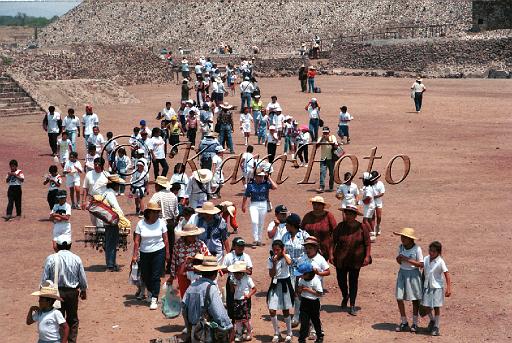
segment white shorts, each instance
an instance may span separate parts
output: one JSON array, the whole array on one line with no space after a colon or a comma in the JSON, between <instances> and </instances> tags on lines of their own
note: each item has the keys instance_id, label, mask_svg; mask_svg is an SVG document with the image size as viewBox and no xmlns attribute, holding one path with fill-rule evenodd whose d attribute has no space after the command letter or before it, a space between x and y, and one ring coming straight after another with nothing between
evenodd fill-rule
<instances>
[{"instance_id":1,"label":"white shorts","mask_svg":"<svg viewBox=\"0 0 512 343\"><path fill-rule=\"evenodd\" d=\"M66 186L69 188L77 186L80 186L80 178L78 177L79 178L71 177L73 178L66 177Z\"/></svg>"},{"instance_id":2,"label":"white shorts","mask_svg":"<svg viewBox=\"0 0 512 343\"><path fill-rule=\"evenodd\" d=\"M382 210L383 206L383 201L379 198L375 198L374 201L375 203L375 207L377 208L381 208Z\"/></svg>"},{"instance_id":3,"label":"white shorts","mask_svg":"<svg viewBox=\"0 0 512 343\"><path fill-rule=\"evenodd\" d=\"M369 218L369 219L373 218L374 213L375 211L375 207L373 206L369 206L365 205L363 208L363 217L365 218Z\"/></svg>"}]
</instances>

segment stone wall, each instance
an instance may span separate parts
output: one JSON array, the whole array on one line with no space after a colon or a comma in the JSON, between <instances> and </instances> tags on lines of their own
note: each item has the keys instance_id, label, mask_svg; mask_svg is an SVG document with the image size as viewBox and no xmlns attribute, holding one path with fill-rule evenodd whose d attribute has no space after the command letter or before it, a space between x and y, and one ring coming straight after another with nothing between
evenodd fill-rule
<instances>
[{"instance_id":1,"label":"stone wall","mask_svg":"<svg viewBox=\"0 0 512 343\"><path fill-rule=\"evenodd\" d=\"M512 29L512 1L508 0L474 0L472 5L473 19L473 31L479 32L480 31L502 29Z\"/></svg>"}]
</instances>

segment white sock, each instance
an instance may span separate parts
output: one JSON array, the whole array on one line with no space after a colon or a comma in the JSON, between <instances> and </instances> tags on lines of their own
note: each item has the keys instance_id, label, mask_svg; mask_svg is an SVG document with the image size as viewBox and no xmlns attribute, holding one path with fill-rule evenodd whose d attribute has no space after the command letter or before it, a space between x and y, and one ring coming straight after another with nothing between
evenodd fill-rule
<instances>
[{"instance_id":1,"label":"white sock","mask_svg":"<svg viewBox=\"0 0 512 343\"><path fill-rule=\"evenodd\" d=\"M243 325L241 321L238 321L236 322L235 323L236 332L238 335L242 335L243 331Z\"/></svg>"},{"instance_id":2,"label":"white sock","mask_svg":"<svg viewBox=\"0 0 512 343\"><path fill-rule=\"evenodd\" d=\"M403 324L407 323L407 317L405 316L401 316L401 323Z\"/></svg>"},{"instance_id":3,"label":"white sock","mask_svg":"<svg viewBox=\"0 0 512 343\"><path fill-rule=\"evenodd\" d=\"M434 320L434 316L432 312L433 311L429 312L428 314L430 321L433 321Z\"/></svg>"},{"instance_id":4,"label":"white sock","mask_svg":"<svg viewBox=\"0 0 512 343\"><path fill-rule=\"evenodd\" d=\"M279 335L280 331L279 333L279 328L277 316L272 316L271 319L272 324L274 329L274 333L275 335Z\"/></svg>"},{"instance_id":5,"label":"white sock","mask_svg":"<svg viewBox=\"0 0 512 343\"><path fill-rule=\"evenodd\" d=\"M435 316L435 327L439 328L440 316Z\"/></svg>"},{"instance_id":6,"label":"white sock","mask_svg":"<svg viewBox=\"0 0 512 343\"><path fill-rule=\"evenodd\" d=\"M286 325L287 330L287 334L288 336L292 336L292 319L290 315L288 315L288 316L284 318Z\"/></svg>"},{"instance_id":7,"label":"white sock","mask_svg":"<svg viewBox=\"0 0 512 343\"><path fill-rule=\"evenodd\" d=\"M418 323L418 316L417 315L413 315L413 324L417 325Z\"/></svg>"}]
</instances>

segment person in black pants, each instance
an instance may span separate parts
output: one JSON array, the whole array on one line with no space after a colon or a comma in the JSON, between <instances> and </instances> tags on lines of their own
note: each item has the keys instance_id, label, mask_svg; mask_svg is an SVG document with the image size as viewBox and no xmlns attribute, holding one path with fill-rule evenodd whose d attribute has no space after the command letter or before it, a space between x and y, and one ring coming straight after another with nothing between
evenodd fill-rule
<instances>
[{"instance_id":1,"label":"person in black pants","mask_svg":"<svg viewBox=\"0 0 512 343\"><path fill-rule=\"evenodd\" d=\"M7 174L6 181L8 185L8 190L7 194L8 198L8 203L6 211L6 215L2 218L7 221L14 217L12 215L14 205L16 208L16 214L19 218L21 216L22 184L24 180L24 175L22 171L18 167L18 163L16 160L12 160L9 162L10 170Z\"/></svg>"},{"instance_id":2,"label":"person in black pants","mask_svg":"<svg viewBox=\"0 0 512 343\"><path fill-rule=\"evenodd\" d=\"M312 264L308 261L306 261L299 264L295 272L295 276L301 276L297 284L296 293L301 298L300 309L300 324L299 343L305 343L309 333L310 325L310 321L313 325L316 333L316 338L315 342L319 343L323 342L324 336L320 319L320 302L319 297L323 295L323 290L321 282L314 272Z\"/></svg>"},{"instance_id":3,"label":"person in black pants","mask_svg":"<svg viewBox=\"0 0 512 343\"><path fill-rule=\"evenodd\" d=\"M276 132L276 129L274 125L270 125L266 143L267 149L267 153L269 156L269 161L271 164L274 160L276 152L278 139Z\"/></svg>"}]
</instances>

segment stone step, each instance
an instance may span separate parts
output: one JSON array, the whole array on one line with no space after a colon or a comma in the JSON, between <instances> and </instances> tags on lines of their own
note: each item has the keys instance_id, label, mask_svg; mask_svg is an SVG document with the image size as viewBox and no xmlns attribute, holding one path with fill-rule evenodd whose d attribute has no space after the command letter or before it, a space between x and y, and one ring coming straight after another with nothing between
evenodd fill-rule
<instances>
[{"instance_id":1,"label":"stone step","mask_svg":"<svg viewBox=\"0 0 512 343\"><path fill-rule=\"evenodd\" d=\"M22 111L14 113L4 113L4 112L0 110L0 117L8 117L27 116L38 116L42 114L44 113L42 112L30 111L24 112Z\"/></svg>"},{"instance_id":2,"label":"stone step","mask_svg":"<svg viewBox=\"0 0 512 343\"><path fill-rule=\"evenodd\" d=\"M28 96L23 96L25 97L20 97L4 98L0 98L0 103L15 103L32 102L35 104L35 103L32 99L32 98Z\"/></svg>"},{"instance_id":3,"label":"stone step","mask_svg":"<svg viewBox=\"0 0 512 343\"><path fill-rule=\"evenodd\" d=\"M37 112L42 113L41 109L39 107L35 106L31 106L27 107L23 107L5 108L0 108L0 113L5 114L20 112Z\"/></svg>"},{"instance_id":4,"label":"stone step","mask_svg":"<svg viewBox=\"0 0 512 343\"><path fill-rule=\"evenodd\" d=\"M19 108L34 107L38 107L37 104L30 100L31 101L19 102L5 103L0 101L0 109L5 108Z\"/></svg>"},{"instance_id":5,"label":"stone step","mask_svg":"<svg viewBox=\"0 0 512 343\"><path fill-rule=\"evenodd\" d=\"M24 92L6 92L4 93L0 93L0 98L14 98L27 97L27 94Z\"/></svg>"}]
</instances>

